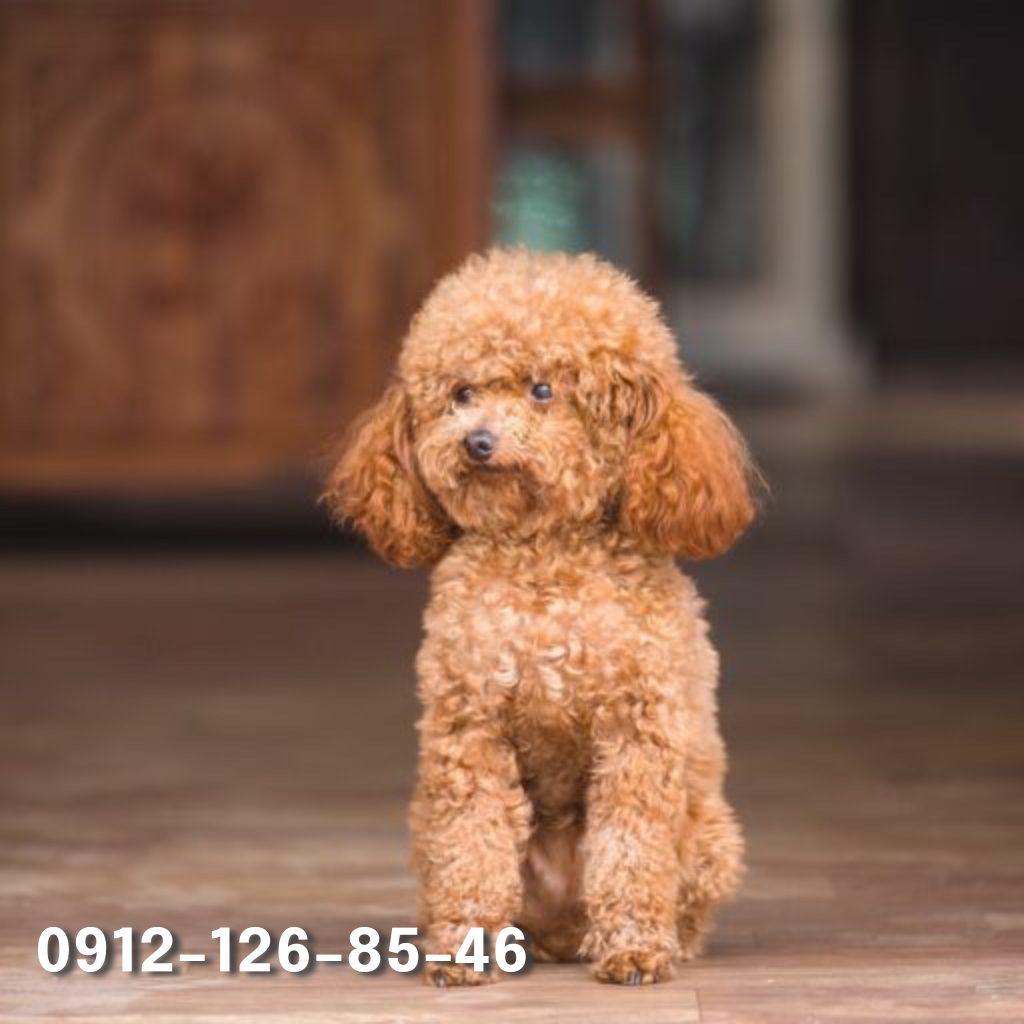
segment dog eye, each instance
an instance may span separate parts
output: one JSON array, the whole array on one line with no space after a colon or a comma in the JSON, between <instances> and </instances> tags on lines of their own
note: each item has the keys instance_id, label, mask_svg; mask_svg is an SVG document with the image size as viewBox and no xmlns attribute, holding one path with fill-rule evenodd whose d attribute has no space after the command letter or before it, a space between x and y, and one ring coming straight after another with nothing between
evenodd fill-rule
<instances>
[{"instance_id":1,"label":"dog eye","mask_svg":"<svg viewBox=\"0 0 1024 1024\"><path fill-rule=\"evenodd\" d=\"M553 388L547 383L541 382L533 385L531 392L532 397L538 401L543 402L550 401L553 397Z\"/></svg>"},{"instance_id":2,"label":"dog eye","mask_svg":"<svg viewBox=\"0 0 1024 1024\"><path fill-rule=\"evenodd\" d=\"M453 397L455 404L462 406L469 404L473 397L473 389L467 386L462 386L456 390Z\"/></svg>"}]
</instances>

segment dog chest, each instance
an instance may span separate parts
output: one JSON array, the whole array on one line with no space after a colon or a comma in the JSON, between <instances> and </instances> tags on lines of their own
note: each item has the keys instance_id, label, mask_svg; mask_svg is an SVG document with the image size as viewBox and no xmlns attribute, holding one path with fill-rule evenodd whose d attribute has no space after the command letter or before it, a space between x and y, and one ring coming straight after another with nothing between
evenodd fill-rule
<instances>
[{"instance_id":1,"label":"dog chest","mask_svg":"<svg viewBox=\"0 0 1024 1024\"><path fill-rule=\"evenodd\" d=\"M430 618L430 633L446 635L450 647L447 659L453 671L476 681L490 699L530 703L568 705L615 668L621 660L629 616L614 587L600 581L570 591L513 580L492 580L488 585L443 601Z\"/></svg>"},{"instance_id":2,"label":"dog chest","mask_svg":"<svg viewBox=\"0 0 1024 1024\"><path fill-rule=\"evenodd\" d=\"M572 561L549 551L544 558L517 552L500 562L493 550L469 548L446 560L435 573L431 601L425 617L426 639L420 658L421 693L426 700L458 692L501 713L512 711L519 721L535 717L555 725L567 720L576 727L584 725L595 707L605 704L612 694L643 680L665 679L669 662L677 664L684 658L701 608L691 583L667 561L637 564L603 551L586 552Z\"/></svg>"}]
</instances>

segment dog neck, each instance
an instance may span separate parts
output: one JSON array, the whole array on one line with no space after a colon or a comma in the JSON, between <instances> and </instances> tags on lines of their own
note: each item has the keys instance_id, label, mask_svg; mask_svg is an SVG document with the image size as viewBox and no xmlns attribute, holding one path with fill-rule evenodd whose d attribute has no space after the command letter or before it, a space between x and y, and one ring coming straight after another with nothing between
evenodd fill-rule
<instances>
[{"instance_id":1,"label":"dog neck","mask_svg":"<svg viewBox=\"0 0 1024 1024\"><path fill-rule=\"evenodd\" d=\"M495 531L476 529L461 532L455 546L461 553L514 564L539 562L558 563L591 561L595 557L602 561L610 557L638 557L646 561L635 541L625 535L612 524L604 521L592 521L584 523L573 521L554 522L546 521L541 524L522 523L520 528Z\"/></svg>"}]
</instances>

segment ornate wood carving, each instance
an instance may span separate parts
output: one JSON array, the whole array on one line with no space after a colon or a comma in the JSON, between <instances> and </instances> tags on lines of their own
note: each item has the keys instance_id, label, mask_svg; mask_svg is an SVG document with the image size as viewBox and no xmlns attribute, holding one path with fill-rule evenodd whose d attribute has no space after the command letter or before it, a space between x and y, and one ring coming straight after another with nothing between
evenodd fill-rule
<instances>
[{"instance_id":1,"label":"ornate wood carving","mask_svg":"<svg viewBox=\"0 0 1024 1024\"><path fill-rule=\"evenodd\" d=\"M0 14L0 230L0 484L62 483L300 469L381 385L405 322L432 281L481 240L483 134L482 5L476 2L208 3L43 1L6 4Z\"/></svg>"}]
</instances>

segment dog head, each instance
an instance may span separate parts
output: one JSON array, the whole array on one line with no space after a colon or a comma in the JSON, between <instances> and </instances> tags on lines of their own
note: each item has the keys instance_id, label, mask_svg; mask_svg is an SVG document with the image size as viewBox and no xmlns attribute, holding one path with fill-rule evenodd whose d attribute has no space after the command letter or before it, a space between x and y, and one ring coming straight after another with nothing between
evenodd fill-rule
<instances>
[{"instance_id":1,"label":"dog head","mask_svg":"<svg viewBox=\"0 0 1024 1024\"><path fill-rule=\"evenodd\" d=\"M398 377L377 406L360 421L328 484L325 497L339 516L353 522L386 560L404 566L435 562L459 533L476 531L509 538L526 538L547 531L597 526L618 531L645 552L704 558L724 552L753 519L752 470L743 440L715 402L697 390L678 362L675 343L653 302L625 276L593 257L532 253L500 249L472 259L438 285L414 319L401 354Z\"/></svg>"}]
</instances>

